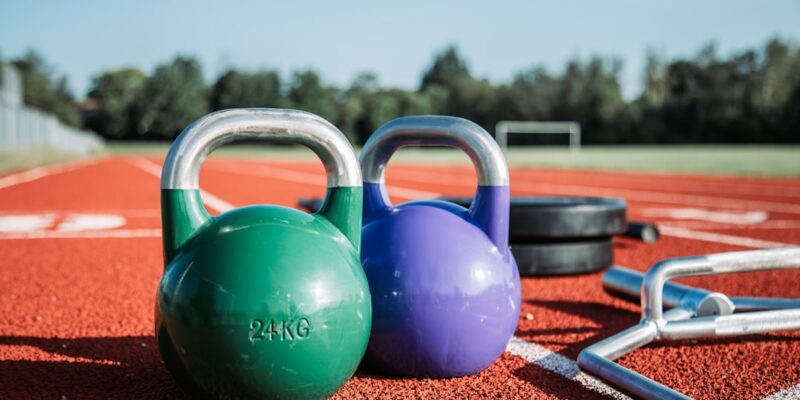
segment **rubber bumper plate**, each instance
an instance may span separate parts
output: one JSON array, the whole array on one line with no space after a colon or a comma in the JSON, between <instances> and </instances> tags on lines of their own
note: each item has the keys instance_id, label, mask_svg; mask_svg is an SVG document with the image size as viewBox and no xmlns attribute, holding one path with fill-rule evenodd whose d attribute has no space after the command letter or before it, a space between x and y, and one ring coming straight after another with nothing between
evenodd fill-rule
<instances>
[{"instance_id":1,"label":"rubber bumper plate","mask_svg":"<svg viewBox=\"0 0 800 400\"><path fill-rule=\"evenodd\" d=\"M563 275L587 273L602 270L611 266L613 259L613 241L611 237L589 240L560 242L511 244L511 250L516 260L520 274L524 276L537 275Z\"/></svg>"},{"instance_id":2,"label":"rubber bumper plate","mask_svg":"<svg viewBox=\"0 0 800 400\"><path fill-rule=\"evenodd\" d=\"M627 206L625 200L612 198L576 197L559 197L513 196L511 202L509 235L511 242L541 239L574 239L607 237L625 232L627 225L626 216ZM468 208L472 201L472 197L443 197L439 200L450 201Z\"/></svg>"}]
</instances>

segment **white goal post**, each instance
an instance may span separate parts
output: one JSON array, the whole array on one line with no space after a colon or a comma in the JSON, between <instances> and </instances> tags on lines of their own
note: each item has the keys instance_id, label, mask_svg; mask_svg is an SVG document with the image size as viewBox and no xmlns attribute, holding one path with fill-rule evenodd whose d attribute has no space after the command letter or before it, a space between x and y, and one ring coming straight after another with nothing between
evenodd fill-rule
<instances>
[{"instance_id":1,"label":"white goal post","mask_svg":"<svg viewBox=\"0 0 800 400\"><path fill-rule=\"evenodd\" d=\"M502 149L506 152L508 145L508 133L514 133L537 134L569 134L570 137L569 146L572 151L576 151L580 149L581 137L581 132L580 123L569 121L501 121L496 124L495 135L496 140Z\"/></svg>"}]
</instances>

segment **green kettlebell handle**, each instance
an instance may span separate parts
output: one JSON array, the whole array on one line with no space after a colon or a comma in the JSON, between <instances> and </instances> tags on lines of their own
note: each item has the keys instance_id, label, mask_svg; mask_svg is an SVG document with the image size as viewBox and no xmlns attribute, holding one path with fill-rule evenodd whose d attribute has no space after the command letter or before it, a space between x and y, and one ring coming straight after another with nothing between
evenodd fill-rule
<instances>
[{"instance_id":1,"label":"green kettlebell handle","mask_svg":"<svg viewBox=\"0 0 800 400\"><path fill-rule=\"evenodd\" d=\"M316 214L325 218L345 234L355 247L359 250L362 208L361 189L362 184L360 168L353 149L349 142L337 128L319 116L299 110L256 108L218 111L202 117L187 126L172 144L167 154L162 171L161 183L162 195L162 225L164 240L165 259L170 261L176 250L213 219L202 204L199 187L199 174L203 162L212 151L224 144L238 140L262 140L273 142L302 144L311 149L322 161L327 173L327 193L323 207Z\"/></svg>"}]
</instances>

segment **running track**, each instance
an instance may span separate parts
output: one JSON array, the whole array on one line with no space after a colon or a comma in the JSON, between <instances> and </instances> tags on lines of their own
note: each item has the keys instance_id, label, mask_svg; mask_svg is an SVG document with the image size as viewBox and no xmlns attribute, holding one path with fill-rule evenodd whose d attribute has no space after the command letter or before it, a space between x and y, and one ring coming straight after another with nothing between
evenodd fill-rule
<instances>
[{"instance_id":1,"label":"running track","mask_svg":"<svg viewBox=\"0 0 800 400\"><path fill-rule=\"evenodd\" d=\"M162 364L153 339L153 306L155 290L162 269L159 206L160 158L113 157L34 169L0 177L0 398L183 398ZM737 250L800 245L800 179L739 178L528 169L511 170L512 193L518 195L547 194L619 196L628 199L631 217L660 221L664 236L655 246L620 238L615 245L615 263L643 270L661 258ZM359 372L336 396L340 398L537 398L621 398L619 393L579 372L574 362L580 349L638 322L638 306L607 296L601 289L599 273L585 276L523 279L523 307L518 329L506 352L490 369L476 376L447 380L396 379ZM800 398L800 331L722 340L707 340L648 346L620 360L624 365L694 397L714 399ZM299 196L322 196L325 181L320 163L262 161L211 157L204 168L201 181L207 207L214 213L239 205L265 202L294 206ZM449 194L470 194L477 180L469 167L393 164L388 173L390 192L395 201ZM733 295L800 296L800 270L695 278L684 281ZM90 227L97 218L112 225Z\"/></svg>"}]
</instances>

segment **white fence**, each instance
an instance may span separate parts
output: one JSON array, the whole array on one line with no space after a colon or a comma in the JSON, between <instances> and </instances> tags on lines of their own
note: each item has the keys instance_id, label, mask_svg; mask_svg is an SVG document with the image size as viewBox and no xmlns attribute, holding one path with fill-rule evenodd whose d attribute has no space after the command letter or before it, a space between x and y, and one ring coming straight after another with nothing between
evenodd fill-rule
<instances>
[{"instance_id":1,"label":"white fence","mask_svg":"<svg viewBox=\"0 0 800 400\"><path fill-rule=\"evenodd\" d=\"M47 147L83 155L88 154L103 145L103 139L93 132L80 130L67 126L59 121L55 116L24 105L22 99L22 82L18 73L11 65L0 65L2 75L2 86L0 93L0 152L10 152L34 148Z\"/></svg>"}]
</instances>

